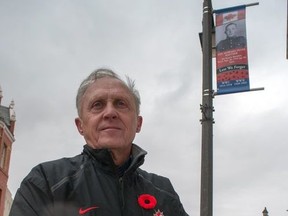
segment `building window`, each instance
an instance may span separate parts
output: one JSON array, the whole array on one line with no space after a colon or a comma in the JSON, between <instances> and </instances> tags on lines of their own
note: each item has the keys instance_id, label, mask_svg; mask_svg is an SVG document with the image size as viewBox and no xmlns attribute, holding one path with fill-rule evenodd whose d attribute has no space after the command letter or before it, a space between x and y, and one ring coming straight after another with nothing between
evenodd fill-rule
<instances>
[{"instance_id":1,"label":"building window","mask_svg":"<svg viewBox=\"0 0 288 216\"><path fill-rule=\"evenodd\" d=\"M0 161L0 167L3 169L5 169L6 162L7 152L7 145L5 143L2 145L1 152L0 158L1 156Z\"/></svg>"}]
</instances>

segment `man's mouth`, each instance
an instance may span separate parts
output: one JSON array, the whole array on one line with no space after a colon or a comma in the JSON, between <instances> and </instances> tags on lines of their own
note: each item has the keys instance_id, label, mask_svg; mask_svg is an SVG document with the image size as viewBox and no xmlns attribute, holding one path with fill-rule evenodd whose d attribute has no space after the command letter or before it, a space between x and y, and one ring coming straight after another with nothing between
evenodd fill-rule
<instances>
[{"instance_id":1,"label":"man's mouth","mask_svg":"<svg viewBox=\"0 0 288 216\"><path fill-rule=\"evenodd\" d=\"M111 130L120 130L120 128L118 127L108 126L110 127L104 127L101 129L102 131Z\"/></svg>"}]
</instances>

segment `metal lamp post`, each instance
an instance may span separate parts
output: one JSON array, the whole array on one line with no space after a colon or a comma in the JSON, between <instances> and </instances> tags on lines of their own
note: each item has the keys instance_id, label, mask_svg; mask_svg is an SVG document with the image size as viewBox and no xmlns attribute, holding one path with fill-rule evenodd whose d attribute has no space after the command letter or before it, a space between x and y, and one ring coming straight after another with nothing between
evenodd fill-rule
<instances>
[{"instance_id":1,"label":"metal lamp post","mask_svg":"<svg viewBox=\"0 0 288 216\"><path fill-rule=\"evenodd\" d=\"M202 146L201 169L201 189L200 212L200 216L212 216L213 212L213 146L213 122L214 124L213 113L214 110L213 105L212 74L212 38L213 18L212 5L211 0L204 0L203 5L202 35L203 66L203 70L202 97L202 103L201 107L202 117L201 121L202 125Z\"/></svg>"}]
</instances>

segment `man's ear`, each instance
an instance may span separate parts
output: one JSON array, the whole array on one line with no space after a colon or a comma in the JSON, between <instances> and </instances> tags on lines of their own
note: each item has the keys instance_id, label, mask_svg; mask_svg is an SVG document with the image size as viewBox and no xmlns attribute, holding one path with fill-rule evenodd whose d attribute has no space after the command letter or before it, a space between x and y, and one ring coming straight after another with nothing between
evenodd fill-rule
<instances>
[{"instance_id":1,"label":"man's ear","mask_svg":"<svg viewBox=\"0 0 288 216\"><path fill-rule=\"evenodd\" d=\"M142 116L138 116L137 118L137 122L136 133L139 133L141 130L143 119L143 117Z\"/></svg>"},{"instance_id":2,"label":"man's ear","mask_svg":"<svg viewBox=\"0 0 288 216\"><path fill-rule=\"evenodd\" d=\"M78 117L76 118L75 119L75 123L79 133L82 135L83 135L83 133L82 120Z\"/></svg>"}]
</instances>

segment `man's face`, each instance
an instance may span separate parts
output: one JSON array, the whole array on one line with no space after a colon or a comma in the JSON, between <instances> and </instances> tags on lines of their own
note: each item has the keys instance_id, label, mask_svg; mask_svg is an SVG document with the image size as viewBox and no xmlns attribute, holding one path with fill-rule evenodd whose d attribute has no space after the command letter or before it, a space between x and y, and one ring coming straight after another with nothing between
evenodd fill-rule
<instances>
[{"instance_id":1,"label":"man's face","mask_svg":"<svg viewBox=\"0 0 288 216\"><path fill-rule=\"evenodd\" d=\"M120 81L113 78L105 77L95 81L95 82L90 85L83 96L81 104L81 112L79 117L75 119L78 130L84 137L88 145L95 149L100 149L104 148L109 149L126 150L131 147L132 142L137 132L140 132L142 123L142 117L137 115L135 101L132 95L125 85Z\"/></svg>"},{"instance_id":2,"label":"man's face","mask_svg":"<svg viewBox=\"0 0 288 216\"><path fill-rule=\"evenodd\" d=\"M232 37L236 36L236 33L237 29L236 25L232 24L228 26L227 26L226 30L226 34L228 37Z\"/></svg>"}]
</instances>

